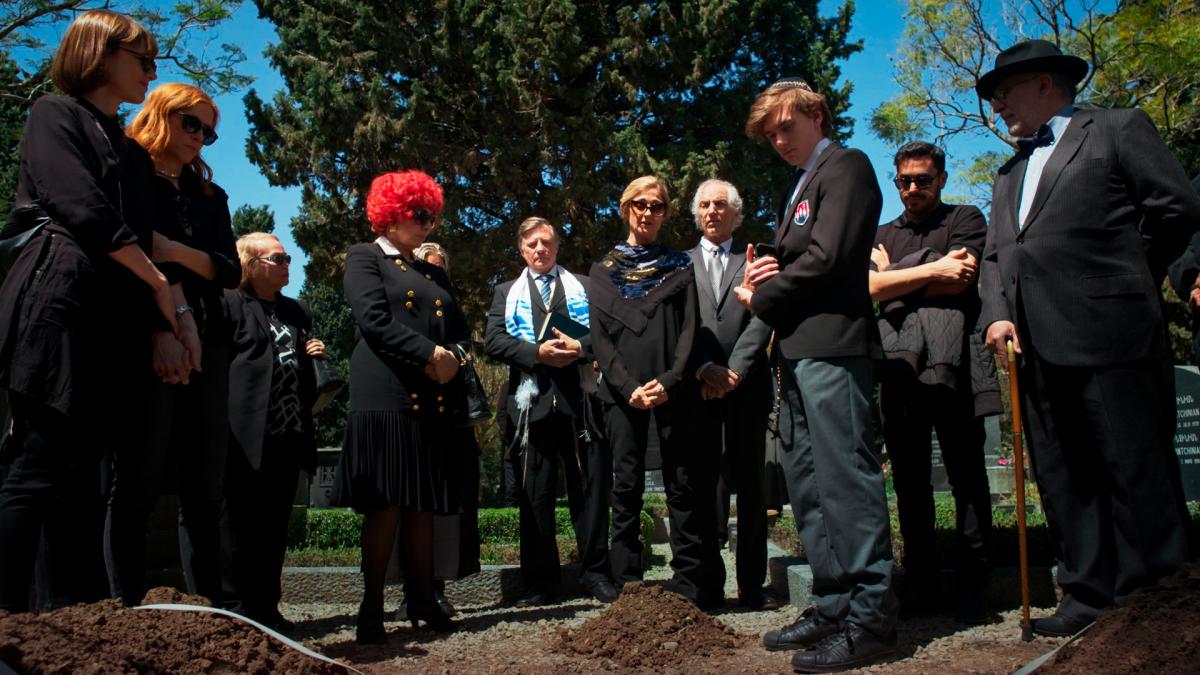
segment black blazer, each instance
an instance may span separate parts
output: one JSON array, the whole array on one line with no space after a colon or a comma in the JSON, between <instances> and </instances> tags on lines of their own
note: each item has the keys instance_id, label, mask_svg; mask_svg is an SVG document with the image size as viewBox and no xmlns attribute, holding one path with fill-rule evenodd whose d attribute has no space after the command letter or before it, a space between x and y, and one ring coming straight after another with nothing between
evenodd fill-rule
<instances>
[{"instance_id":1,"label":"black blazer","mask_svg":"<svg viewBox=\"0 0 1200 675\"><path fill-rule=\"evenodd\" d=\"M707 260L703 247L698 245L689 251L695 273L700 323L696 341L694 360L697 369L709 362L728 367L741 375L745 380L735 393L763 378L768 371L766 349L772 334L772 328L745 309L737 300L731 289L741 278L746 261L745 247L734 242L732 246L719 295L714 294L707 269Z\"/></svg>"},{"instance_id":2,"label":"black blazer","mask_svg":"<svg viewBox=\"0 0 1200 675\"><path fill-rule=\"evenodd\" d=\"M789 359L878 355L877 334L869 291L867 270L883 200L871 163L863 152L843 147L834 142L822 152L799 194L781 209L776 230L776 249L781 273L761 285L753 295L752 312L776 330L782 354ZM798 208L808 214L801 224L793 221ZM788 199L796 183L794 179L783 199Z\"/></svg>"},{"instance_id":3,"label":"black blazer","mask_svg":"<svg viewBox=\"0 0 1200 675\"><path fill-rule=\"evenodd\" d=\"M449 279L441 268L419 260L407 261L399 256L386 255L378 245L372 243L354 245L348 250L344 283L344 291L357 325L359 339L351 357L350 408L352 412L373 411L390 412L401 411L465 422L466 392L461 375L441 386L423 371L436 346L470 348L467 322L458 305Z\"/></svg>"},{"instance_id":4,"label":"black blazer","mask_svg":"<svg viewBox=\"0 0 1200 675\"><path fill-rule=\"evenodd\" d=\"M626 405L634 390L652 379L657 379L668 391L670 402L677 400L686 389L695 387L693 349L698 328L698 310L693 268L678 270L645 297L636 299L623 298L611 279L608 268L597 262L590 270L589 304L592 345L603 376L598 395L604 402Z\"/></svg>"},{"instance_id":5,"label":"black blazer","mask_svg":"<svg viewBox=\"0 0 1200 675\"><path fill-rule=\"evenodd\" d=\"M222 302L228 322L230 346L229 389L228 410L232 450L239 448L256 471L261 468L273 369L273 340L266 311L262 303L242 288L224 291ZM301 419L303 430L303 444L295 449L300 455L300 467L312 474L315 470L318 455L311 409L317 397L315 373L311 358L306 354L305 343L311 333L311 318L308 308L300 301L279 294L275 302L275 317L291 328L296 340L300 379Z\"/></svg>"},{"instance_id":6,"label":"black blazer","mask_svg":"<svg viewBox=\"0 0 1200 675\"><path fill-rule=\"evenodd\" d=\"M577 364L560 368L547 366L537 361L538 345L514 337L506 331L504 313L508 294L515 283L528 283L530 292L532 321L536 331L544 322L547 312L539 290L525 269L518 278L503 283L496 287L492 304L488 312L485 336L485 349L488 355L509 365L509 377L506 388L508 416L515 422L519 414L514 398L523 373L535 373L538 393L530 412L529 421L543 419L555 406L560 411L573 417L581 417L583 413L583 394L582 379L591 377L591 334L580 339L583 352ZM550 312L568 317L564 286L560 279L555 285L550 302ZM586 293L590 290L590 279L576 276Z\"/></svg>"},{"instance_id":7,"label":"black blazer","mask_svg":"<svg viewBox=\"0 0 1200 675\"><path fill-rule=\"evenodd\" d=\"M1000 169L994 183L989 230L981 271L982 329L998 320L1015 321L1024 345L1052 364L1067 366L1093 367L1162 356L1166 350L1159 295L1160 280L1153 277L1147 258L1173 259L1181 253L1200 223L1200 199L1146 115L1138 109L1077 109L1043 170L1025 226L1018 231L1017 214L1027 156L1019 152Z\"/></svg>"}]
</instances>

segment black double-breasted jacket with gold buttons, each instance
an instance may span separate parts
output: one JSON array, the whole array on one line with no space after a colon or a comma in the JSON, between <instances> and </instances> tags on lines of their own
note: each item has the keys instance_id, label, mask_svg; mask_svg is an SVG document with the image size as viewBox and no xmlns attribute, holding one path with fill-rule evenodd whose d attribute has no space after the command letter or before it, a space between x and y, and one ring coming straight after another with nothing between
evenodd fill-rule
<instances>
[{"instance_id":1,"label":"black double-breasted jacket with gold buttons","mask_svg":"<svg viewBox=\"0 0 1200 675\"><path fill-rule=\"evenodd\" d=\"M469 346L469 330L448 278L441 268L419 261L409 261L398 255L389 255L377 244L359 244L349 248L343 288L358 328L358 341L351 360L350 389L350 412L379 411L402 411L457 421L465 415L466 396L461 374L445 385L440 385L423 371L436 346L448 348Z\"/></svg>"}]
</instances>

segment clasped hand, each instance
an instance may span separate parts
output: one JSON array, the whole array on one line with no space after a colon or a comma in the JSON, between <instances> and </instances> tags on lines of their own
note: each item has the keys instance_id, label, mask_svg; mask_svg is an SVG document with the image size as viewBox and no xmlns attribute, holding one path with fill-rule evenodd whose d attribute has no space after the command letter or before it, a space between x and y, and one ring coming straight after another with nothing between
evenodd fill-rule
<instances>
[{"instance_id":1,"label":"clasped hand","mask_svg":"<svg viewBox=\"0 0 1200 675\"><path fill-rule=\"evenodd\" d=\"M454 378L460 366L460 360L449 350L440 346L435 346L434 351L424 369L425 374L440 384L445 384Z\"/></svg>"},{"instance_id":2,"label":"clasped hand","mask_svg":"<svg viewBox=\"0 0 1200 675\"><path fill-rule=\"evenodd\" d=\"M726 367L715 364L709 364L699 373L702 381L701 394L703 400L719 399L735 389L740 383L742 378L738 373Z\"/></svg>"},{"instance_id":3,"label":"clasped hand","mask_svg":"<svg viewBox=\"0 0 1200 675\"><path fill-rule=\"evenodd\" d=\"M582 347L579 341L573 339L555 328L551 328L556 338L538 344L537 361L542 364L557 368L565 367L574 363L579 359L582 353Z\"/></svg>"},{"instance_id":4,"label":"clasped hand","mask_svg":"<svg viewBox=\"0 0 1200 675\"><path fill-rule=\"evenodd\" d=\"M648 382L640 386L632 393L628 402L629 405L637 409L650 409L668 401L668 394L666 389L657 379L653 379Z\"/></svg>"}]
</instances>

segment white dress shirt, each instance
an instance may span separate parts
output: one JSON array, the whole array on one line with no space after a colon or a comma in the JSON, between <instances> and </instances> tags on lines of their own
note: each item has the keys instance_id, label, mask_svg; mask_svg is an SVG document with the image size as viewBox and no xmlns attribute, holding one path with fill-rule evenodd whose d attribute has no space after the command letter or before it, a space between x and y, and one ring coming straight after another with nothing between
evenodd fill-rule
<instances>
[{"instance_id":1,"label":"white dress shirt","mask_svg":"<svg viewBox=\"0 0 1200 675\"><path fill-rule=\"evenodd\" d=\"M1027 163L1023 180L1019 204L1018 221L1019 227L1023 228L1032 206L1045 165L1057 147L1059 141L1069 126L1074 110L1074 103L1067 105L1054 115L1046 124L1050 129L1053 135L1053 140L1047 145L1037 147L1032 150Z\"/></svg>"}]
</instances>

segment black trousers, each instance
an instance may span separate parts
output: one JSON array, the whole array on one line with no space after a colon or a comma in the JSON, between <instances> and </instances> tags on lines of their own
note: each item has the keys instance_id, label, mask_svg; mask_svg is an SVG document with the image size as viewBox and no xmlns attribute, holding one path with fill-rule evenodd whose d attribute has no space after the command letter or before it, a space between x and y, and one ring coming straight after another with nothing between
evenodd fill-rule
<instances>
[{"instance_id":1,"label":"black trousers","mask_svg":"<svg viewBox=\"0 0 1200 675\"><path fill-rule=\"evenodd\" d=\"M136 405L147 413L144 418L120 431L114 452L113 477L105 535L105 553L112 593L130 606L140 604L145 592L146 523L162 492L167 467L174 464L179 502L179 533L180 555L189 593L202 595L218 607L222 606L220 564L220 521L223 498L222 489L228 440L228 375L227 348L217 341L205 341L202 353L202 372L192 374L188 385L164 385L152 372L145 375Z\"/></svg>"},{"instance_id":2,"label":"black trousers","mask_svg":"<svg viewBox=\"0 0 1200 675\"><path fill-rule=\"evenodd\" d=\"M15 612L28 611L39 542L44 538L48 609L106 598L100 528L104 506L101 496L100 459L107 434L97 433L100 427L64 415L41 403L10 392L13 428L0 463L4 477L0 487L0 610Z\"/></svg>"},{"instance_id":3,"label":"black trousers","mask_svg":"<svg viewBox=\"0 0 1200 675\"><path fill-rule=\"evenodd\" d=\"M300 469L296 456L298 452L297 444L284 438L269 437L264 440L262 466L256 471L241 451L235 448L227 459L225 482L225 517L229 528L227 538L230 583L225 585L232 597L226 597L226 605L251 617L268 618L277 611L281 595L281 576L286 548L288 520L293 505Z\"/></svg>"},{"instance_id":4,"label":"black trousers","mask_svg":"<svg viewBox=\"0 0 1200 675\"><path fill-rule=\"evenodd\" d=\"M514 453L514 464L520 520L521 566L523 580L527 586L548 593L557 593L561 582L558 548L555 536L555 509L558 469L561 464L564 472L569 507L581 560L580 579L586 585L609 577L608 546L608 495L611 484L611 456L603 444L588 442L578 436L583 424L568 415L553 413L530 424L527 447Z\"/></svg>"},{"instance_id":5,"label":"black trousers","mask_svg":"<svg viewBox=\"0 0 1200 675\"><path fill-rule=\"evenodd\" d=\"M719 541L727 541L731 491L737 494L737 512L736 575L740 594L757 592L764 585L767 569L767 527L764 494L764 468L767 425L772 403L769 389L763 387L765 381L743 383L755 389L740 389L721 399L703 402L700 408L701 437L697 440L708 456L720 456L716 495L716 529Z\"/></svg>"},{"instance_id":6,"label":"black trousers","mask_svg":"<svg viewBox=\"0 0 1200 675\"><path fill-rule=\"evenodd\" d=\"M723 567L716 541L714 500L718 458L694 443L695 403L691 398L678 398L651 410L638 410L624 404L605 405L606 426L614 460L612 563L614 579L619 584L642 579L642 544L640 540L640 516L643 504L646 452L650 419L653 414L659 436L671 537L673 586L692 601L702 605L712 604L723 600Z\"/></svg>"},{"instance_id":7,"label":"black trousers","mask_svg":"<svg viewBox=\"0 0 1200 675\"><path fill-rule=\"evenodd\" d=\"M1062 547L1057 581L1070 599L1094 609L1108 607L1178 568L1188 558L1185 532L1176 504L1162 438L1162 371L1160 362L1136 362L1097 368L1064 367L1047 363L1027 348L1021 364L1023 419L1034 471L1047 518Z\"/></svg>"},{"instance_id":8,"label":"black trousers","mask_svg":"<svg viewBox=\"0 0 1200 675\"><path fill-rule=\"evenodd\" d=\"M923 384L914 378L898 379L881 382L881 408L885 443L892 465L893 479L897 497L900 528L905 544L903 562L909 580L935 581L940 566L935 535L935 514L931 480L932 460L931 436L936 431L956 509L956 540L955 563L960 583L980 583L985 577L989 568L992 522L991 501L984 457L985 430L983 418L975 417L971 391L959 392L944 386Z\"/></svg>"}]
</instances>

